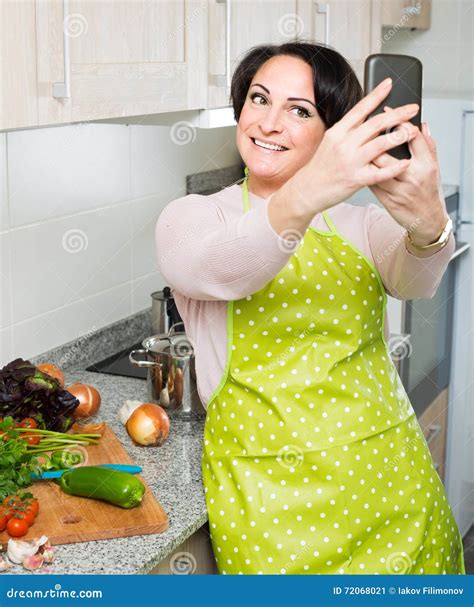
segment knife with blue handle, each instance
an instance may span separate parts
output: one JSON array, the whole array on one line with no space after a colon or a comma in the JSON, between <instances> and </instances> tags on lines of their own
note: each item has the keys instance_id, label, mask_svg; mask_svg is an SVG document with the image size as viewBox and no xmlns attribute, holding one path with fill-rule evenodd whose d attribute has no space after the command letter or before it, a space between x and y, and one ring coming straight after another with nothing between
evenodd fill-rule
<instances>
[{"instance_id":1,"label":"knife with blue handle","mask_svg":"<svg viewBox=\"0 0 474 607\"><path fill-rule=\"evenodd\" d=\"M138 466L133 465L119 464L101 464L99 465L95 465L96 467L109 468L115 470L126 472L133 474L137 474L142 472L142 468ZM51 471L46 471L40 474L32 474L32 479L35 480L48 479L52 479L61 477L64 473L75 468L68 468L63 470Z\"/></svg>"}]
</instances>

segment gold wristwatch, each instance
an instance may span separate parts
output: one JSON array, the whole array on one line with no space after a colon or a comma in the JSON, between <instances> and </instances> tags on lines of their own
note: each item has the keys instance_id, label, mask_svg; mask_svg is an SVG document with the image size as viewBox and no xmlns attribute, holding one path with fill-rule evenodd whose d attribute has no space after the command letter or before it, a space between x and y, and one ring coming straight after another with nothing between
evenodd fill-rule
<instances>
[{"instance_id":1,"label":"gold wristwatch","mask_svg":"<svg viewBox=\"0 0 474 607\"><path fill-rule=\"evenodd\" d=\"M427 245L419 245L413 242L408 231L406 235L411 247L415 248L416 250L423 251L428 251L432 250L436 248L440 250L446 246L452 231L452 219L448 218L447 222L440 235L437 240Z\"/></svg>"}]
</instances>

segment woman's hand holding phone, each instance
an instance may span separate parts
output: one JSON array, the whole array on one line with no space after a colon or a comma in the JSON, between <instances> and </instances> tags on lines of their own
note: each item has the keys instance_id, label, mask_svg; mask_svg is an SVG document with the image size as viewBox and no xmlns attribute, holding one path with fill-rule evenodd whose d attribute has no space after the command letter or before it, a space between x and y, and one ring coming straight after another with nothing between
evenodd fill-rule
<instances>
[{"instance_id":1,"label":"woman's hand holding phone","mask_svg":"<svg viewBox=\"0 0 474 607\"><path fill-rule=\"evenodd\" d=\"M447 213L441 186L439 165L437 157L436 145L430 134L426 123L423 123L421 131L415 127L417 135L408 143L411 156L410 165L395 177L371 185L370 189L394 219L401 225L410 231L410 237L415 244L423 246L435 241L443 229L449 217ZM385 152L373 160L373 164L379 168L387 168L397 165L397 160ZM395 111L386 107L386 114Z\"/></svg>"},{"instance_id":2,"label":"woman's hand holding phone","mask_svg":"<svg viewBox=\"0 0 474 607\"><path fill-rule=\"evenodd\" d=\"M408 229L414 242L421 245L436 240L448 219L439 183L439 170L434 142L424 129L423 133L409 121L420 109L417 104L408 104L368 117L388 95L392 86L391 79L386 79L363 98L340 120L326 132L312 159L303 167L272 197L269 214L272 225L279 234L292 233L302 235L315 215L344 201L361 188L369 186L397 223ZM412 158L399 160L386 152L398 146L407 141Z\"/></svg>"},{"instance_id":3,"label":"woman's hand holding phone","mask_svg":"<svg viewBox=\"0 0 474 607\"><path fill-rule=\"evenodd\" d=\"M393 82L388 78L362 99L339 121L325 132L324 136L312 159L289 180L286 185L290 186L292 195L298 197L301 210L308 214L315 214L338 204L363 187L376 185L397 178L411 164L411 159L398 160L378 166L374 161L390 149L415 137L418 129L408 121L420 110L418 104L410 104L366 119L389 93ZM398 125L397 129L392 132L388 131Z\"/></svg>"}]
</instances>

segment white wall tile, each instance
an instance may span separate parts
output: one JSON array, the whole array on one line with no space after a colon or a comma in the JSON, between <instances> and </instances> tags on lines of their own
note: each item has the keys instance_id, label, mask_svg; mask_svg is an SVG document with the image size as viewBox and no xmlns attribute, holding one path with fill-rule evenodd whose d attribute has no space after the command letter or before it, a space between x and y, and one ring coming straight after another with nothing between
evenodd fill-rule
<instances>
[{"instance_id":1,"label":"white wall tile","mask_svg":"<svg viewBox=\"0 0 474 607\"><path fill-rule=\"evenodd\" d=\"M473 8L471 0L435 0L432 4L431 26L429 30L412 31L407 29L400 29L393 34L388 41L384 43L382 52L406 54L418 57L423 63L424 71L423 94L432 97L460 96L465 97L472 97L474 93L474 86L472 60L472 48Z\"/></svg>"},{"instance_id":2,"label":"white wall tile","mask_svg":"<svg viewBox=\"0 0 474 607\"><path fill-rule=\"evenodd\" d=\"M118 205L104 209L11 231L12 287L13 324L37 315L131 280L131 270L130 209L128 205Z\"/></svg>"},{"instance_id":3,"label":"white wall tile","mask_svg":"<svg viewBox=\"0 0 474 607\"><path fill-rule=\"evenodd\" d=\"M8 326L11 322L11 287L10 264L10 252L9 243L10 235L7 231L3 233L0 233L0 328Z\"/></svg>"},{"instance_id":4,"label":"white wall tile","mask_svg":"<svg viewBox=\"0 0 474 607\"><path fill-rule=\"evenodd\" d=\"M132 312L135 313L150 307L151 305L151 293L155 291L162 290L166 284L162 275L158 272L154 272L136 279L132 282Z\"/></svg>"},{"instance_id":5,"label":"white wall tile","mask_svg":"<svg viewBox=\"0 0 474 607\"><path fill-rule=\"evenodd\" d=\"M196 129L192 131L187 126L181 127L181 136L178 128L157 126L130 126L131 132L131 163L132 195L134 199L156 193L163 193L170 201L185 194L185 175L229 166L239 162L240 158L235 143L235 127L225 127L217 129ZM189 141L189 143L181 145L175 141Z\"/></svg>"},{"instance_id":6,"label":"white wall tile","mask_svg":"<svg viewBox=\"0 0 474 607\"><path fill-rule=\"evenodd\" d=\"M13 359L12 329L10 326L4 329L0 329L0 369Z\"/></svg>"},{"instance_id":7,"label":"white wall tile","mask_svg":"<svg viewBox=\"0 0 474 607\"><path fill-rule=\"evenodd\" d=\"M75 125L12 132L7 134L10 214L11 226L17 226L78 212L130 199L130 151L128 127L123 125L79 124Z\"/></svg>"},{"instance_id":8,"label":"white wall tile","mask_svg":"<svg viewBox=\"0 0 474 607\"><path fill-rule=\"evenodd\" d=\"M6 133L0 133L0 232L7 230L9 226L7 190L7 160L6 137Z\"/></svg>"},{"instance_id":9,"label":"white wall tile","mask_svg":"<svg viewBox=\"0 0 474 607\"><path fill-rule=\"evenodd\" d=\"M442 181L443 183L460 185L461 155L462 115L464 110L474 109L474 101L465 99L426 98L423 102L423 120L427 121L432 135L437 145L437 149Z\"/></svg>"},{"instance_id":10,"label":"white wall tile","mask_svg":"<svg viewBox=\"0 0 474 607\"><path fill-rule=\"evenodd\" d=\"M30 358L77 338L99 328L117 321L131 314L131 284L127 283L85 299L74 302L67 306L47 313L12 326L12 344L7 361L17 357Z\"/></svg>"},{"instance_id":11,"label":"white wall tile","mask_svg":"<svg viewBox=\"0 0 474 607\"><path fill-rule=\"evenodd\" d=\"M161 196L157 195L137 200L130 203L130 211L132 235L132 278L136 278L150 273L158 271L156 254L155 239L155 228L158 217L164 207L168 204L168 200L163 200Z\"/></svg>"}]
</instances>

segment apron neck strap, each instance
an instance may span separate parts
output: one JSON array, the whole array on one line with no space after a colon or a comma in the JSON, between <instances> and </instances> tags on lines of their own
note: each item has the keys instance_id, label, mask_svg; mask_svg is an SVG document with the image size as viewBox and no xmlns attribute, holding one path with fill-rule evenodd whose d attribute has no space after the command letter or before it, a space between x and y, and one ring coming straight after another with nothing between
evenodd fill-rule
<instances>
[{"instance_id":1,"label":"apron neck strap","mask_svg":"<svg viewBox=\"0 0 474 607\"><path fill-rule=\"evenodd\" d=\"M242 186L243 194L243 204L244 212L247 213L250 209L250 205L248 187L248 182L249 170L247 166L246 165L244 170L245 178Z\"/></svg>"}]
</instances>

